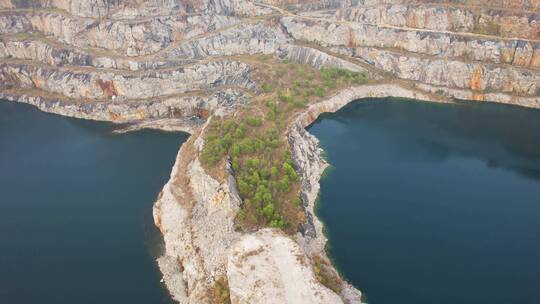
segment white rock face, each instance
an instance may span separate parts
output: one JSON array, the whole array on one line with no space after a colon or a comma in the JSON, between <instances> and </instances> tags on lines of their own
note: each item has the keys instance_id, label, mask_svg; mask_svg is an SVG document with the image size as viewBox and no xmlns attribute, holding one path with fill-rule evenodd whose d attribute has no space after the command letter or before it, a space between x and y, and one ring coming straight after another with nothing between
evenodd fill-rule
<instances>
[{"instance_id":1,"label":"white rock face","mask_svg":"<svg viewBox=\"0 0 540 304\"><path fill-rule=\"evenodd\" d=\"M19 64L0 64L0 82L6 86L30 89L36 89L59 94L70 98L79 99L87 98L94 99L106 99L112 96L123 97L127 99L143 99L154 98L166 95L179 94L197 90L209 90L224 86L234 86L248 89L256 89L256 85L249 77L252 71L252 67L244 63L232 61L214 61L180 68L152 73L144 73L133 75L129 73L104 73L100 71L65 68L60 69L43 66Z\"/></svg>"},{"instance_id":2,"label":"white rock face","mask_svg":"<svg viewBox=\"0 0 540 304\"><path fill-rule=\"evenodd\" d=\"M263 229L253 234L245 235L239 242L234 245L229 254L227 268L227 273L232 303L293 303L297 304L338 303L343 303L340 297L322 285L316 279L311 264L301 248L294 241L275 230Z\"/></svg>"}]
</instances>

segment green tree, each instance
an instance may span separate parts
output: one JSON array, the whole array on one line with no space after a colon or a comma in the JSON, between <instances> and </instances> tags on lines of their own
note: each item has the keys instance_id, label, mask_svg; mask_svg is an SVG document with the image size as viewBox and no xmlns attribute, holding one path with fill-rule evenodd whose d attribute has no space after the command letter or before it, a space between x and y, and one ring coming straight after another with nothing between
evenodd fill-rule
<instances>
[{"instance_id":1,"label":"green tree","mask_svg":"<svg viewBox=\"0 0 540 304\"><path fill-rule=\"evenodd\" d=\"M271 220L273 217L274 216L275 208L274 204L270 203L263 208L263 213L265 217L269 220Z\"/></svg>"}]
</instances>

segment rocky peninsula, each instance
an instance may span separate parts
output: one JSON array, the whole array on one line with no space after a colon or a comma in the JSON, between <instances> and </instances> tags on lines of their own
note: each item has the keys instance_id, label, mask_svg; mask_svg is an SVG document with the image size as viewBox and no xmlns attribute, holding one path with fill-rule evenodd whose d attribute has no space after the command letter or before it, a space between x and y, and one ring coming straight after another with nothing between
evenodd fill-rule
<instances>
[{"instance_id":1,"label":"rocky peninsula","mask_svg":"<svg viewBox=\"0 0 540 304\"><path fill-rule=\"evenodd\" d=\"M147 0L40 0L28 1L0 0L0 98L34 105L41 110L66 116L119 123L119 131L149 128L186 131L191 134L178 153L171 176L154 204L154 220L164 239L164 253L157 260L170 295L180 303L362 303L361 286L350 286L335 270L325 252L326 239L314 209L321 175L327 166L316 139L305 130L321 113L335 111L354 100L369 97L404 97L436 102L451 102L456 99L496 102L540 109L540 2L536 0L427 0L253 0Z\"/></svg>"}]
</instances>

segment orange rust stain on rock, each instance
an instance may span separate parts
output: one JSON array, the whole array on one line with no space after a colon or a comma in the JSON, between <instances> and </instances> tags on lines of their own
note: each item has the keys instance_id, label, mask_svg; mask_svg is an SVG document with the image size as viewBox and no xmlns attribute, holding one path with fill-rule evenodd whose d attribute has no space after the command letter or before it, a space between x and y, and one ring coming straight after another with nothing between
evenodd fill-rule
<instances>
[{"instance_id":1,"label":"orange rust stain on rock","mask_svg":"<svg viewBox=\"0 0 540 304\"><path fill-rule=\"evenodd\" d=\"M475 92L473 92L472 96L472 100L479 101L485 101L485 97L484 94L479 93Z\"/></svg>"},{"instance_id":2,"label":"orange rust stain on rock","mask_svg":"<svg viewBox=\"0 0 540 304\"><path fill-rule=\"evenodd\" d=\"M175 32L174 35L174 41L177 42L181 41L183 38L183 33L179 30Z\"/></svg>"},{"instance_id":3,"label":"orange rust stain on rock","mask_svg":"<svg viewBox=\"0 0 540 304\"><path fill-rule=\"evenodd\" d=\"M32 76L31 78L32 82L33 83L35 88L39 89L41 86L41 81L36 77Z\"/></svg>"},{"instance_id":4,"label":"orange rust stain on rock","mask_svg":"<svg viewBox=\"0 0 540 304\"><path fill-rule=\"evenodd\" d=\"M412 28L417 28L417 17L414 11L409 11L409 13L406 18L406 26Z\"/></svg>"},{"instance_id":5,"label":"orange rust stain on rock","mask_svg":"<svg viewBox=\"0 0 540 304\"><path fill-rule=\"evenodd\" d=\"M113 81L109 81L100 79L97 79L96 82L103 92L105 96L110 97L119 95L118 94L115 85Z\"/></svg>"},{"instance_id":6,"label":"orange rust stain on rock","mask_svg":"<svg viewBox=\"0 0 540 304\"><path fill-rule=\"evenodd\" d=\"M145 109L138 109L137 112L138 117L141 121L142 120L145 118L146 114L144 110Z\"/></svg>"},{"instance_id":7,"label":"orange rust stain on rock","mask_svg":"<svg viewBox=\"0 0 540 304\"><path fill-rule=\"evenodd\" d=\"M430 18L429 14L424 14L423 23L422 28L428 28L429 22L429 18Z\"/></svg>"},{"instance_id":8,"label":"orange rust stain on rock","mask_svg":"<svg viewBox=\"0 0 540 304\"><path fill-rule=\"evenodd\" d=\"M481 85L482 75L482 71L480 66L476 66L470 81L470 88L475 91L482 90Z\"/></svg>"},{"instance_id":9,"label":"orange rust stain on rock","mask_svg":"<svg viewBox=\"0 0 540 304\"><path fill-rule=\"evenodd\" d=\"M536 50L533 55L530 62L530 67L540 67L540 50Z\"/></svg>"},{"instance_id":10,"label":"orange rust stain on rock","mask_svg":"<svg viewBox=\"0 0 540 304\"><path fill-rule=\"evenodd\" d=\"M307 126L314 122L315 120L318 115L315 110L309 110L306 113L305 117L304 115L304 121L302 122L304 126Z\"/></svg>"},{"instance_id":11,"label":"orange rust stain on rock","mask_svg":"<svg viewBox=\"0 0 540 304\"><path fill-rule=\"evenodd\" d=\"M196 111L196 116L203 119L207 119L208 118L210 113L209 112L208 110L201 108L197 108Z\"/></svg>"},{"instance_id":12,"label":"orange rust stain on rock","mask_svg":"<svg viewBox=\"0 0 540 304\"><path fill-rule=\"evenodd\" d=\"M154 221L155 225L159 230L162 235L164 235L165 231L163 227L162 226L161 221L161 217L158 215L157 214L154 218Z\"/></svg>"},{"instance_id":13,"label":"orange rust stain on rock","mask_svg":"<svg viewBox=\"0 0 540 304\"><path fill-rule=\"evenodd\" d=\"M356 47L357 45L356 38L354 32L351 28L349 28L348 47Z\"/></svg>"},{"instance_id":14,"label":"orange rust stain on rock","mask_svg":"<svg viewBox=\"0 0 540 304\"><path fill-rule=\"evenodd\" d=\"M117 121L121 119L121 115L117 113L110 111L109 110L109 114L112 121Z\"/></svg>"},{"instance_id":15,"label":"orange rust stain on rock","mask_svg":"<svg viewBox=\"0 0 540 304\"><path fill-rule=\"evenodd\" d=\"M501 50L501 54L502 62L505 63L512 64L514 53L513 49L509 48L504 48L502 49Z\"/></svg>"}]
</instances>

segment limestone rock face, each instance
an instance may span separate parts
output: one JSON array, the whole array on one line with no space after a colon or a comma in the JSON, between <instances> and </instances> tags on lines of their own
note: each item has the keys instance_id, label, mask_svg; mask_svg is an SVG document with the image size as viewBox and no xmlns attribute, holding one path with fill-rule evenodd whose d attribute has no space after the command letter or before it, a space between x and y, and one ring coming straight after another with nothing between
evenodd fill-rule
<instances>
[{"instance_id":1,"label":"limestone rock face","mask_svg":"<svg viewBox=\"0 0 540 304\"><path fill-rule=\"evenodd\" d=\"M291 39L284 34L279 28L262 23L244 24L237 27L225 30L213 35L209 35L200 39L184 42L161 53L157 57L164 58L178 58L201 59L211 57L238 55L269 54L274 54L280 46L291 42Z\"/></svg>"},{"instance_id":2,"label":"limestone rock face","mask_svg":"<svg viewBox=\"0 0 540 304\"><path fill-rule=\"evenodd\" d=\"M232 303L296 303L300 304L331 303L344 303L338 295L321 285L316 279L312 268L301 248L291 239L274 230L266 229L253 234L245 235L233 246L228 256L227 273Z\"/></svg>"},{"instance_id":3,"label":"limestone rock face","mask_svg":"<svg viewBox=\"0 0 540 304\"><path fill-rule=\"evenodd\" d=\"M538 57L540 53L540 42L496 40L476 37L460 36L458 37L451 33L420 32L359 23L345 24L339 22L321 21L315 22L297 17L283 17L281 21L286 30L296 39L313 43L329 48L335 52L359 59L399 78L434 85L454 88L469 89L476 91L494 91L529 96L539 96L540 73L537 69ZM479 81L470 82L474 75ZM520 68L530 67L535 69Z\"/></svg>"},{"instance_id":4,"label":"limestone rock face","mask_svg":"<svg viewBox=\"0 0 540 304\"><path fill-rule=\"evenodd\" d=\"M179 16L170 15L138 20L95 20L77 18L58 13L40 12L22 12L19 16L19 21L15 22L8 16L0 16L0 21L6 25L1 31L5 33L19 33L33 30L52 36L64 43L77 47L86 48L101 48L126 56L140 56L154 53L168 46L174 42L189 39L195 36L204 34L217 29L235 24L239 21L236 17L206 14L189 16Z\"/></svg>"},{"instance_id":5,"label":"limestone rock face","mask_svg":"<svg viewBox=\"0 0 540 304\"><path fill-rule=\"evenodd\" d=\"M538 34L540 30L540 17L537 13L527 12L510 13L506 10L469 8L460 6L454 6L435 7L431 5L419 3L410 5L404 4L391 4L381 3L367 6L359 3L355 5L343 5L336 15L339 19L350 21L373 24L383 24L402 27L441 31L472 33L508 37L516 37L530 39L539 39Z\"/></svg>"},{"instance_id":6,"label":"limestone rock face","mask_svg":"<svg viewBox=\"0 0 540 304\"><path fill-rule=\"evenodd\" d=\"M229 61L218 61L207 64L199 64L176 70L169 70L148 74L136 75L113 73L97 73L93 71L78 71L22 64L0 64L0 80L6 88L12 87L34 89L40 89L48 92L57 93L70 98L109 99L118 97L130 99L152 98L169 95L184 93L189 91L214 88L220 86L234 85L248 89L256 89L256 84L249 79L250 67L244 63Z\"/></svg>"},{"instance_id":7,"label":"limestone rock face","mask_svg":"<svg viewBox=\"0 0 540 304\"><path fill-rule=\"evenodd\" d=\"M415 80L419 82L433 85L474 90L478 91L491 90L519 95L536 96L540 95L540 72L516 67L503 67L491 64L479 64L468 62L411 56L407 57L398 52L381 50L376 48L342 48L335 51L348 54L362 59L385 71L391 73L399 78Z\"/></svg>"},{"instance_id":8,"label":"limestone rock face","mask_svg":"<svg viewBox=\"0 0 540 304\"><path fill-rule=\"evenodd\" d=\"M315 25L310 24L309 20L305 20L295 17L282 18L283 25L294 38L304 41L315 42L327 47L335 46L348 47L373 47L398 50L413 53L410 55L424 55L445 58L465 58L470 60L497 63L504 63L516 65L530 66L533 54L540 51L540 41L501 40L489 38L481 38L473 36L457 36L452 33L440 33L404 30L391 27L379 27L375 25L359 23L345 24L337 22L319 22ZM529 53L528 59L518 60L505 54L517 52L524 53Z\"/></svg>"}]
</instances>

